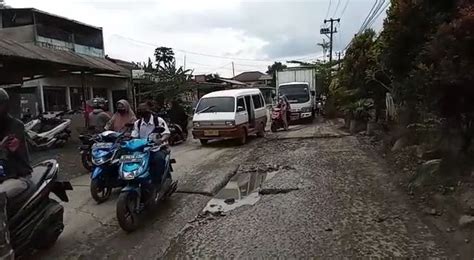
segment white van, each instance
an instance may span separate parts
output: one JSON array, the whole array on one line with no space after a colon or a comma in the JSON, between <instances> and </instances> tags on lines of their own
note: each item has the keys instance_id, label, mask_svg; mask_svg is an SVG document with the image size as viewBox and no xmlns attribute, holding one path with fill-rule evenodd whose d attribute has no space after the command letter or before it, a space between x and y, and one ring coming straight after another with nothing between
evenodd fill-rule
<instances>
[{"instance_id":1,"label":"white van","mask_svg":"<svg viewBox=\"0 0 474 260\"><path fill-rule=\"evenodd\" d=\"M207 144L209 140L238 139L241 144L246 143L248 135L256 134L258 136L264 136L267 119L266 105L262 94L259 89L236 89L234 90L228 90L212 92L202 97L196 107L193 119L193 137L200 140L203 145Z\"/></svg>"}]
</instances>

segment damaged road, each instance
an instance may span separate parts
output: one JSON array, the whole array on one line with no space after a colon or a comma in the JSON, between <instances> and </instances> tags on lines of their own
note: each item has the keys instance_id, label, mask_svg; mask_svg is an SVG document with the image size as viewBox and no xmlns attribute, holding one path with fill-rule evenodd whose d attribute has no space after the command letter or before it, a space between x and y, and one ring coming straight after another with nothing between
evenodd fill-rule
<instances>
[{"instance_id":1,"label":"damaged road","mask_svg":"<svg viewBox=\"0 0 474 260\"><path fill-rule=\"evenodd\" d=\"M224 258L273 257L347 257L365 256L386 257L431 257L454 256L455 252L447 246L446 237L426 221L423 216L412 207L406 195L390 182L384 165L361 150L356 138L340 134L335 125L324 123L319 126L307 127L316 129L295 128L291 131L282 133L283 139L279 139L277 134L271 136L250 154L246 155L245 166L250 168L265 165L274 165L279 167L272 177L264 180L260 185L254 203L244 204L227 211L221 207L222 211L206 211L197 217L172 244L163 257L167 259L220 257ZM307 132L317 136L318 128L327 131L333 129L332 133L321 135L323 138L308 138ZM239 187L240 191L247 189L248 184L244 182ZM234 205L238 200L226 200L227 204Z\"/></svg>"},{"instance_id":2,"label":"damaged road","mask_svg":"<svg viewBox=\"0 0 474 260\"><path fill-rule=\"evenodd\" d=\"M118 227L115 217L115 198L97 206L90 197L88 189L88 175L72 180L76 190L72 194L71 203L66 205L66 229L55 247L37 257L47 259L131 259L233 257L334 257L375 256L432 257L455 256L456 252L448 247L444 235L424 219L424 214L417 212L409 203L407 198L389 179L384 165L360 149L357 139L340 131L335 122L321 122L308 126L295 126L288 132L269 133L265 139L253 139L246 146L236 147L223 142L203 147L193 141L173 149L173 157L177 159L174 176L179 182L178 192L160 206L156 214L149 216L139 230L128 235Z\"/></svg>"}]
</instances>

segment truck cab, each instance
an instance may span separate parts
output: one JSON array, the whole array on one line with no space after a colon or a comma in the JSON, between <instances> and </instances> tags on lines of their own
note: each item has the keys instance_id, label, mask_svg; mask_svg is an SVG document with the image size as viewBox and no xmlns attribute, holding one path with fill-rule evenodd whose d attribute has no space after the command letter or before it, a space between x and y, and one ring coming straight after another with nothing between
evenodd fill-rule
<instances>
[{"instance_id":1,"label":"truck cab","mask_svg":"<svg viewBox=\"0 0 474 260\"><path fill-rule=\"evenodd\" d=\"M311 90L310 85L306 82L293 82L289 83L285 83L278 86L278 95L281 96L283 95L286 96L290 104L290 110L291 114L290 117L291 121L294 121L302 119L309 119L313 118L315 114L314 99L314 91Z\"/></svg>"}]
</instances>

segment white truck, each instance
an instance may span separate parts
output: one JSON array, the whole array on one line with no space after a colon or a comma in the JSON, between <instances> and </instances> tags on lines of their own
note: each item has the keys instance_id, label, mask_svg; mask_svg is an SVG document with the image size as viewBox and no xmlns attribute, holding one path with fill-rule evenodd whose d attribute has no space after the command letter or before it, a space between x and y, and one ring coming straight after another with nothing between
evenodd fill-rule
<instances>
[{"instance_id":1,"label":"white truck","mask_svg":"<svg viewBox=\"0 0 474 260\"><path fill-rule=\"evenodd\" d=\"M289 100L291 111L290 119L293 121L302 119L306 120L310 120L315 116L316 106L316 101L315 97L316 93L316 72L315 68L301 67L294 67L285 69L276 73L277 96L285 95Z\"/></svg>"}]
</instances>

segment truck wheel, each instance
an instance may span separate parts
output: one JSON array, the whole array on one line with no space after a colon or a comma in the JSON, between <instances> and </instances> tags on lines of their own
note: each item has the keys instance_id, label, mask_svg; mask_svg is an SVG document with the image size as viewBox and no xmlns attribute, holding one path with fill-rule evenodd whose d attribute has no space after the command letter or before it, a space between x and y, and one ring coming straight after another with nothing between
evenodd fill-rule
<instances>
[{"instance_id":1,"label":"truck wheel","mask_svg":"<svg viewBox=\"0 0 474 260\"><path fill-rule=\"evenodd\" d=\"M206 139L200 139L201 146L202 145L204 146L208 144L208 140Z\"/></svg>"}]
</instances>

